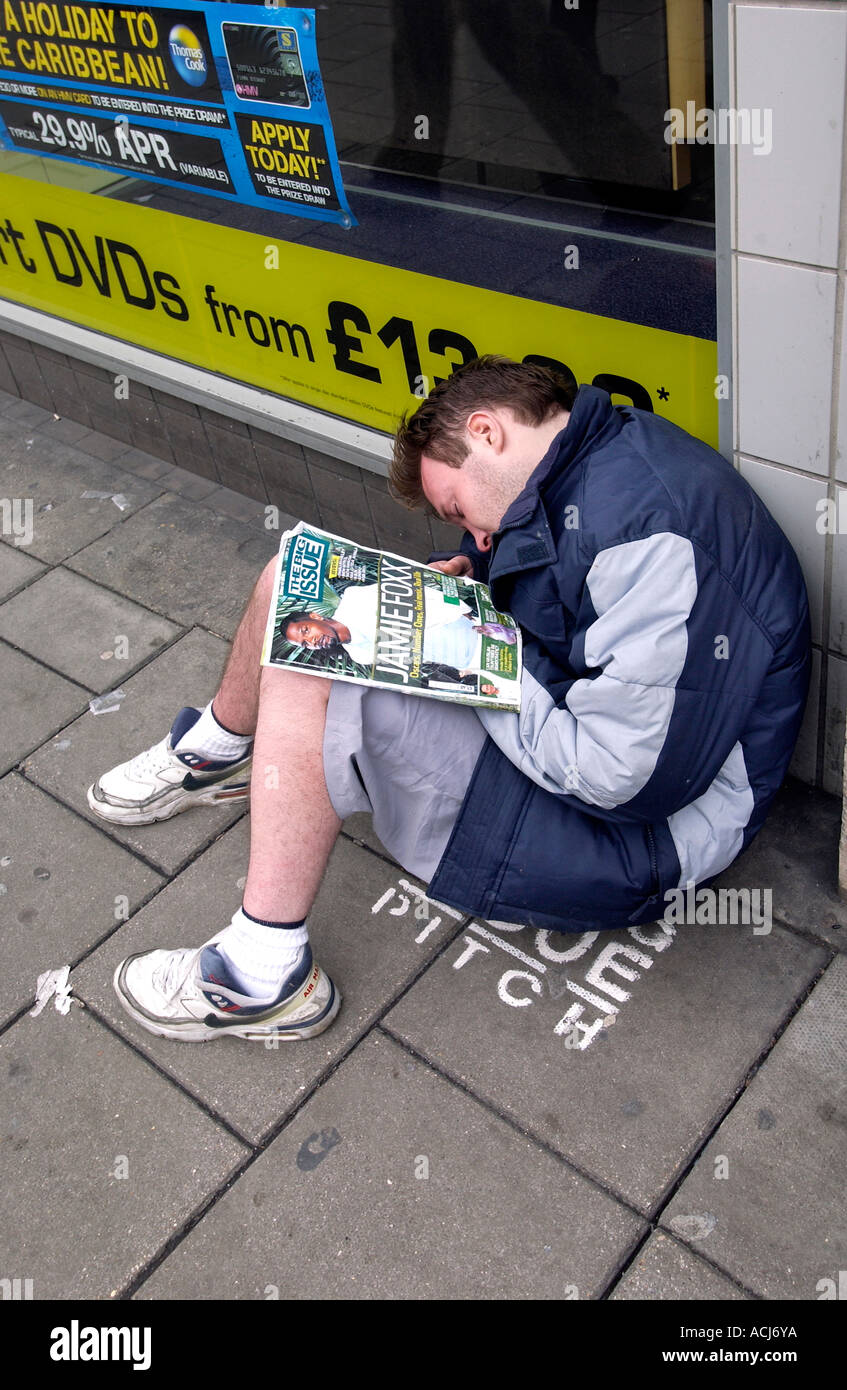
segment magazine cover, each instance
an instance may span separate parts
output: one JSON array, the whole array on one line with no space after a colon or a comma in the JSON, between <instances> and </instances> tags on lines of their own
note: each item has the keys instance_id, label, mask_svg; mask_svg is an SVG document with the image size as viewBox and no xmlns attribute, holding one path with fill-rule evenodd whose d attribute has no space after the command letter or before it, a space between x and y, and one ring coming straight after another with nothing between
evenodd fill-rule
<instances>
[{"instance_id":1,"label":"magazine cover","mask_svg":"<svg viewBox=\"0 0 847 1390\"><path fill-rule=\"evenodd\" d=\"M302 523L282 535L274 590L262 654L262 665L293 667L313 674L370 685L387 685L407 693L472 705L516 711L520 708L521 633L513 618L494 609L487 586L469 579L453 577L393 553L371 549Z\"/></svg>"}]
</instances>

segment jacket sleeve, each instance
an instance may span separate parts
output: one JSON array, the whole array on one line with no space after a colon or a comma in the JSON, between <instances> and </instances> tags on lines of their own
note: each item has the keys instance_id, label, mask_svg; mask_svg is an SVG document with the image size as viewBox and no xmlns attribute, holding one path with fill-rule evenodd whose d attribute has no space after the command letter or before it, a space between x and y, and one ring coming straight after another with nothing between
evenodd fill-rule
<instances>
[{"instance_id":1,"label":"jacket sleeve","mask_svg":"<svg viewBox=\"0 0 847 1390\"><path fill-rule=\"evenodd\" d=\"M572 680L559 707L543 683L544 657L533 638L526 642L520 714L480 710L478 716L501 751L533 781L553 792L572 795L602 818L652 820L656 807L624 809L650 781L665 744L677 697L677 684L688 656L692 613L699 590L691 540L668 532L639 540L616 545L597 553L585 580L586 594L593 616L584 634L584 667L598 670L594 676ZM685 783L689 769L681 766L677 785L664 788L669 810L692 799ZM715 627L708 621L697 625L702 633Z\"/></svg>"}]
</instances>

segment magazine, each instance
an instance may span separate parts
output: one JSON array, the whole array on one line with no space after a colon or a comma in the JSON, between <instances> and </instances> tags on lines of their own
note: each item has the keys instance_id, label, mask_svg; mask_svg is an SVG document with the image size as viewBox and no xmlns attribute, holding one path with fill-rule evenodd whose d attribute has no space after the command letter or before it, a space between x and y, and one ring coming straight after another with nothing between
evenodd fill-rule
<instances>
[{"instance_id":1,"label":"magazine","mask_svg":"<svg viewBox=\"0 0 847 1390\"><path fill-rule=\"evenodd\" d=\"M520 709L521 632L513 617L494 608L487 586L465 577L455 577L390 552L371 549L301 522L282 536L261 664L303 670L316 675L372 686L385 685L405 693L483 707L515 711Z\"/></svg>"}]
</instances>

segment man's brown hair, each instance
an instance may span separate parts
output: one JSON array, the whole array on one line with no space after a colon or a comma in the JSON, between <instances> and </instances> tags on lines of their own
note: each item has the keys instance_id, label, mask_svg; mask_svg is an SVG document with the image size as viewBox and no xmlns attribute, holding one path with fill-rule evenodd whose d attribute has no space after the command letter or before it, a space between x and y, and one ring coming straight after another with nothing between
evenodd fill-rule
<instances>
[{"instance_id":1,"label":"man's brown hair","mask_svg":"<svg viewBox=\"0 0 847 1390\"><path fill-rule=\"evenodd\" d=\"M404 415L396 435L389 477L389 489L393 497L411 509L426 504L420 477L421 458L425 454L453 467L460 467L470 451L464 437L467 419L477 408L508 407L521 424L540 425L558 410L571 410L576 389L564 376L539 363L515 361L507 357L488 354L467 363L446 380L436 385L413 415Z\"/></svg>"}]
</instances>

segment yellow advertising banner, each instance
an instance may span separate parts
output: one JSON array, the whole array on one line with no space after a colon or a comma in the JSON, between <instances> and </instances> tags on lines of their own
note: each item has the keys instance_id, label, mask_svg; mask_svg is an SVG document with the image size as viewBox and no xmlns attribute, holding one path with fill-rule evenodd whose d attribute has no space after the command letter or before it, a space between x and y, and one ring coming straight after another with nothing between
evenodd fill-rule
<instances>
[{"instance_id":1,"label":"yellow advertising banner","mask_svg":"<svg viewBox=\"0 0 847 1390\"><path fill-rule=\"evenodd\" d=\"M398 416L457 366L485 351L558 363L580 383L592 382L610 391L615 399L651 409L717 446L716 344L711 341L619 321L227 228L99 196L0 174L0 296L184 362L386 432L394 431ZM121 371L120 345L115 343L115 372Z\"/></svg>"}]
</instances>

